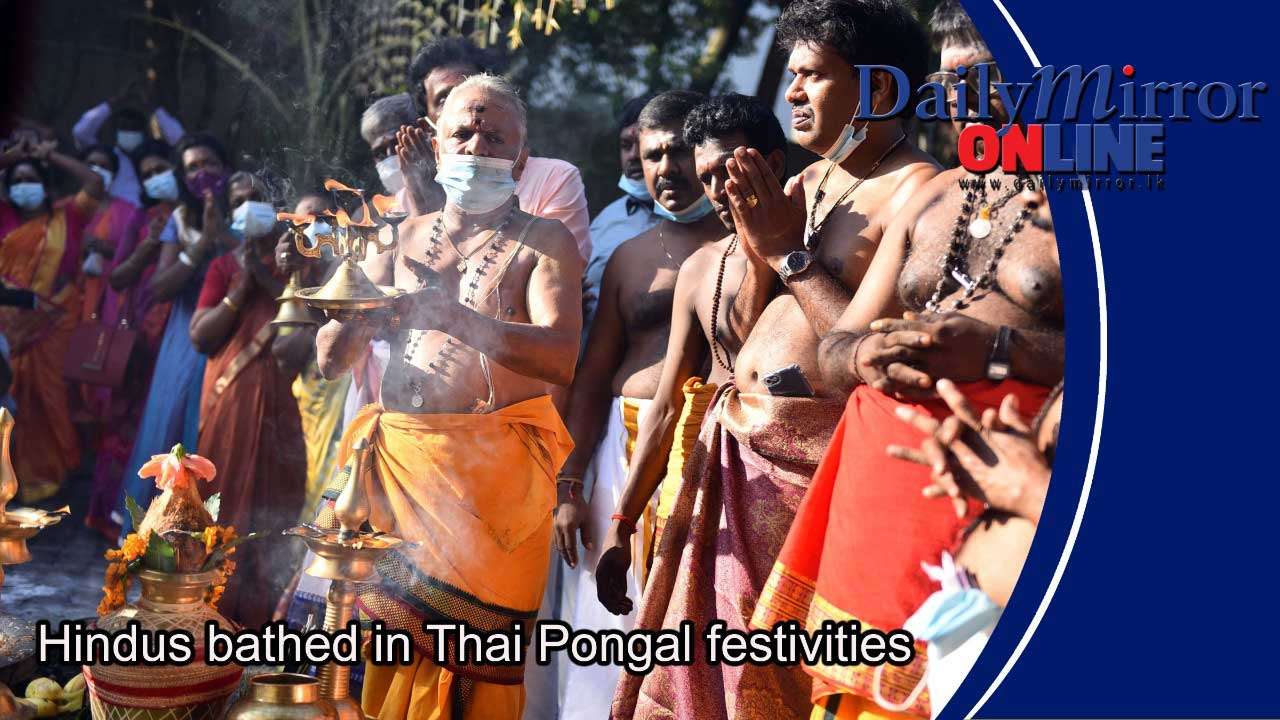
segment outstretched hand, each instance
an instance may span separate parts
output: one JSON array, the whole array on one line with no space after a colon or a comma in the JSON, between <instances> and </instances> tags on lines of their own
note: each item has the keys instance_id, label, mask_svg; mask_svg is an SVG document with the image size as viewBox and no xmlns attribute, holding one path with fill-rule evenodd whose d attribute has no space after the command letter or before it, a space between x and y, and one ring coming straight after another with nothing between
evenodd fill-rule
<instances>
[{"instance_id":1,"label":"outstretched hand","mask_svg":"<svg viewBox=\"0 0 1280 720\"><path fill-rule=\"evenodd\" d=\"M951 381L944 379L937 382L938 393L955 414L940 422L910 408L898 408L898 417L927 435L917 449L891 445L886 449L890 456L931 467L931 483L921 491L928 498L948 497L952 502L958 517L964 516L968 498L974 498L992 507L1038 522L1051 473L1047 459L1037 446L1030 424L1020 413L1016 396L1006 396L998 409L989 409L979 415Z\"/></svg>"},{"instance_id":2,"label":"outstretched hand","mask_svg":"<svg viewBox=\"0 0 1280 720\"><path fill-rule=\"evenodd\" d=\"M784 257L791 252L804 249L803 239L806 211L803 184L795 177L784 190L763 156L756 149L739 147L725 165L730 177L725 186L737 233L748 253L761 258L776 269Z\"/></svg>"}]
</instances>

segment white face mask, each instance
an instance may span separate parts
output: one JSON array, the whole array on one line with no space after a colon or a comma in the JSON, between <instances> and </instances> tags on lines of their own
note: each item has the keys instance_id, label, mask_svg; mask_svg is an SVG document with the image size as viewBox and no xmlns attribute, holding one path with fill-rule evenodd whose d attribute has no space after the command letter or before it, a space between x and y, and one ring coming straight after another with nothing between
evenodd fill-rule
<instances>
[{"instance_id":1,"label":"white face mask","mask_svg":"<svg viewBox=\"0 0 1280 720\"><path fill-rule=\"evenodd\" d=\"M104 188L109 188L114 178L114 174L110 170L97 166L90 165L90 168L103 179Z\"/></svg>"},{"instance_id":2,"label":"white face mask","mask_svg":"<svg viewBox=\"0 0 1280 720\"><path fill-rule=\"evenodd\" d=\"M505 203L514 195L517 185L513 177L514 161L498 158L453 154L441 154L435 179L445 190L448 202L468 214L481 214L493 211Z\"/></svg>"},{"instance_id":3,"label":"white face mask","mask_svg":"<svg viewBox=\"0 0 1280 720\"><path fill-rule=\"evenodd\" d=\"M118 147L128 153L133 151L142 144L145 138L144 133L140 131L133 131L124 130L116 132L116 143Z\"/></svg>"},{"instance_id":4,"label":"white face mask","mask_svg":"<svg viewBox=\"0 0 1280 720\"><path fill-rule=\"evenodd\" d=\"M233 213L231 229L241 232L245 238L255 238L268 234L276 225L276 211L269 203L249 200L242 203Z\"/></svg>"},{"instance_id":5,"label":"white face mask","mask_svg":"<svg viewBox=\"0 0 1280 720\"><path fill-rule=\"evenodd\" d=\"M853 125L860 110L860 103L855 108L853 116L843 129L840 136L830 149L822 154L824 158L836 164L841 164L846 159L866 140L866 122L861 129L855 130Z\"/></svg>"},{"instance_id":6,"label":"white face mask","mask_svg":"<svg viewBox=\"0 0 1280 720\"><path fill-rule=\"evenodd\" d=\"M389 194L394 195L404 188L404 180L398 155L392 154L376 163L376 170L383 185Z\"/></svg>"}]
</instances>

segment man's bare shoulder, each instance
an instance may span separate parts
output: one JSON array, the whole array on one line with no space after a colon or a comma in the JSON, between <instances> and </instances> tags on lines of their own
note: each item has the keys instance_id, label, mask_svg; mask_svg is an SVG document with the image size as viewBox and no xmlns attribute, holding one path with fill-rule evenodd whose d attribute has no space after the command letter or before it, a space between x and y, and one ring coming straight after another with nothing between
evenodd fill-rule
<instances>
[{"instance_id":1,"label":"man's bare shoulder","mask_svg":"<svg viewBox=\"0 0 1280 720\"><path fill-rule=\"evenodd\" d=\"M407 243L429 237L431 230L441 211L437 211L428 214L411 217L403 221L398 230L399 242Z\"/></svg>"},{"instance_id":2,"label":"man's bare shoulder","mask_svg":"<svg viewBox=\"0 0 1280 720\"><path fill-rule=\"evenodd\" d=\"M898 166L891 170L896 177L893 191L886 209L893 217L903 210L923 192L927 192L933 180L943 173L941 167L934 158L923 151L914 148L909 156L899 161Z\"/></svg>"},{"instance_id":3,"label":"man's bare shoulder","mask_svg":"<svg viewBox=\"0 0 1280 720\"><path fill-rule=\"evenodd\" d=\"M682 275L687 272L696 273L705 271L710 267L717 267L720 260L732 240L733 234L711 243L706 243L693 252L682 264L680 271Z\"/></svg>"},{"instance_id":4,"label":"man's bare shoulder","mask_svg":"<svg viewBox=\"0 0 1280 720\"><path fill-rule=\"evenodd\" d=\"M578 249L576 239L560 220L535 217L522 212L519 214L528 219L529 225L525 240L525 246L544 256L562 263L573 262L580 266L584 264Z\"/></svg>"},{"instance_id":5,"label":"man's bare shoulder","mask_svg":"<svg viewBox=\"0 0 1280 720\"><path fill-rule=\"evenodd\" d=\"M615 250L611 257L611 261L617 257L619 261L647 259L651 257L655 247L658 247L658 239L662 222L646 230L621 243Z\"/></svg>"}]
</instances>

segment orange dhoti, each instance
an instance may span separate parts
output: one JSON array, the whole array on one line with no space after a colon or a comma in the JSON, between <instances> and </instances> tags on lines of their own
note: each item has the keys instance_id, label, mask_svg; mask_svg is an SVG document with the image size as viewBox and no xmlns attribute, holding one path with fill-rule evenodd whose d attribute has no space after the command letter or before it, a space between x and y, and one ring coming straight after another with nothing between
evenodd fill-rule
<instances>
[{"instance_id":1,"label":"orange dhoti","mask_svg":"<svg viewBox=\"0 0 1280 720\"><path fill-rule=\"evenodd\" d=\"M365 713L380 720L421 720L429 718L519 718L524 705L523 664L503 666L456 662L456 647L445 648L446 662L437 664L434 637L423 632L422 621L464 623L477 632L509 631L517 622L527 637L532 632L547 577L557 473L573 445L549 397L542 396L485 414L411 414L387 412L377 405L364 408L346 430L338 455L348 477L352 445L357 438L370 439L371 524L418 545L387 554L378 564L380 583L361 585L357 602L363 615L410 634L415 644L415 662L412 666L366 668L363 695ZM336 524L329 504L318 519L323 527Z\"/></svg>"}]
</instances>

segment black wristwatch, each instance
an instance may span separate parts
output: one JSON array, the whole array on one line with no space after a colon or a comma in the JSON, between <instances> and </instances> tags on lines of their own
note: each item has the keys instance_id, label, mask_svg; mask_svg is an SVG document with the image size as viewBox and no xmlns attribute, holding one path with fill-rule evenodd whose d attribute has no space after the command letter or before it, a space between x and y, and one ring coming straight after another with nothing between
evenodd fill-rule
<instances>
[{"instance_id":1,"label":"black wristwatch","mask_svg":"<svg viewBox=\"0 0 1280 720\"><path fill-rule=\"evenodd\" d=\"M788 282L791 278L804 272L810 268L813 262L813 256L808 250L798 250L791 252L784 256L782 264L778 271L779 275L784 283Z\"/></svg>"},{"instance_id":2,"label":"black wristwatch","mask_svg":"<svg viewBox=\"0 0 1280 720\"><path fill-rule=\"evenodd\" d=\"M994 340L987 360L986 371L987 378L993 382L1001 382L1009 376L1011 368L1010 351L1010 342L1012 331L1009 326L1001 326L998 330Z\"/></svg>"}]
</instances>

